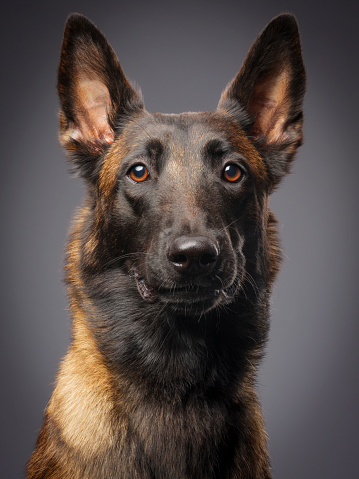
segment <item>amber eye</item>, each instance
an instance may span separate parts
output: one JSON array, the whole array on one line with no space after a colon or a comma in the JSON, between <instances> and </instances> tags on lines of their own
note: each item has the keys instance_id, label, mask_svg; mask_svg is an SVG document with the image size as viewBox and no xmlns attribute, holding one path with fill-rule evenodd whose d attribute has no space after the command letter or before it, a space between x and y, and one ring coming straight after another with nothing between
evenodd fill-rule
<instances>
[{"instance_id":1,"label":"amber eye","mask_svg":"<svg viewBox=\"0 0 359 479\"><path fill-rule=\"evenodd\" d=\"M145 181L148 177L149 176L149 172L147 168L142 164L138 164L131 167L131 168L128 173L129 177L134 181L137 182L141 182Z\"/></svg>"},{"instance_id":2,"label":"amber eye","mask_svg":"<svg viewBox=\"0 0 359 479\"><path fill-rule=\"evenodd\" d=\"M242 170L238 165L231 163L229 165L228 163L224 169L223 176L226 181L231 182L237 182L242 178L243 174Z\"/></svg>"}]
</instances>

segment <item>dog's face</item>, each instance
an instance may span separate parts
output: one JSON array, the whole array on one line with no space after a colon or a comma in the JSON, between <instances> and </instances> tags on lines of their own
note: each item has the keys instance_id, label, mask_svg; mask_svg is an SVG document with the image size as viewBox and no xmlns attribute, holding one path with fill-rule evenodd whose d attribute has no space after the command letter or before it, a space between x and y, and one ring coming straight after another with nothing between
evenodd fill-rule
<instances>
[{"instance_id":1,"label":"dog's face","mask_svg":"<svg viewBox=\"0 0 359 479\"><path fill-rule=\"evenodd\" d=\"M261 159L244 134L240 133L234 125L217 114L152 115L144 113L125 128L122 135L126 154L122 155L115 144L110 160L115 162L116 180L111 203L113 235L121 238L119 250L114 251L113 258L122 258L127 270L133 274L140 296L147 302L160 302L180 312L204 312L220 303L229 301L243 282L246 268L246 259L243 253L244 237L255 228L258 221L258 201L264 202L256 196L256 188L262 179L255 176L261 165Z\"/></svg>"},{"instance_id":2,"label":"dog's face","mask_svg":"<svg viewBox=\"0 0 359 479\"><path fill-rule=\"evenodd\" d=\"M186 113L178 115L151 114L145 110L141 96L128 82L110 46L95 26L82 16L74 15L68 19L62 49L58 84L61 103L61 140L81 174L87 180L90 198L82 246L82 268L87 279L108 274L137 287L138 300L145 304L157 304L178 314L199 315L236 300L240 294L258 296L261 286L271 282L278 267L274 221L267 207L268 196L288 170L296 149L302 141L302 102L305 78L296 23L292 16L283 15L274 19L254 44L241 71L223 93L217 111L208 113Z\"/></svg>"}]
</instances>

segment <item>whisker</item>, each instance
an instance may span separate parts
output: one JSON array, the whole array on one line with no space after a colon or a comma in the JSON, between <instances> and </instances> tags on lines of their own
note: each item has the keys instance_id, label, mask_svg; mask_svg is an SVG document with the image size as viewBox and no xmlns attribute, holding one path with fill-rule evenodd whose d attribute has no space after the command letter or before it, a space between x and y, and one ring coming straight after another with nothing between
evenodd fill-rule
<instances>
[{"instance_id":1,"label":"whisker","mask_svg":"<svg viewBox=\"0 0 359 479\"><path fill-rule=\"evenodd\" d=\"M236 219L227 225L226 225L220 230L219 231L220 234L222 232L229 229L230 227L231 226L238 221L240 220L238 218Z\"/></svg>"},{"instance_id":2,"label":"whisker","mask_svg":"<svg viewBox=\"0 0 359 479\"><path fill-rule=\"evenodd\" d=\"M111 265L128 257L139 255L147 255L150 253L146 252L134 252L132 253L128 253L117 257L110 260L106 263L104 265L103 264L101 269L103 269Z\"/></svg>"}]
</instances>

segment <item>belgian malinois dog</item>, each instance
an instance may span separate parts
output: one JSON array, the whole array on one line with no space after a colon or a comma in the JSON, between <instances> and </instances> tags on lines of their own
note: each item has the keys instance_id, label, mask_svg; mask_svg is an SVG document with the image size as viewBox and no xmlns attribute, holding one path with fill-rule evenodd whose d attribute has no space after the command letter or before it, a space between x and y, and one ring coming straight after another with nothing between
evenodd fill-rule
<instances>
[{"instance_id":1,"label":"belgian malinois dog","mask_svg":"<svg viewBox=\"0 0 359 479\"><path fill-rule=\"evenodd\" d=\"M128 80L104 35L84 16L71 14L65 28L58 77L60 104L60 139L78 173L86 180L88 196L77 216L69 239L66 261L66 277L73 321L72 345L64 359L36 446L27 468L28 478L95 479L262 479L271 477L262 416L254 387L256 372L267 339L270 291L280 265L276 221L268 206L268 198L287 172L302 140L302 104L305 87L305 74L296 19L287 13L276 17L256 40L237 76L222 93L216 112L172 114L148 113L138 90Z\"/></svg>"}]
</instances>

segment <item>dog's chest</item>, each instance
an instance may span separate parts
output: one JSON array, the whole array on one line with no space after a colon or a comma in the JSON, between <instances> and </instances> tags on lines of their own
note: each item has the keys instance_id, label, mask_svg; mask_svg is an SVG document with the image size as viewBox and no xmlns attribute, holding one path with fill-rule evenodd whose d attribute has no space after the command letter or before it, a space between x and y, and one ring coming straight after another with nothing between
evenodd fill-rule
<instances>
[{"instance_id":1,"label":"dog's chest","mask_svg":"<svg viewBox=\"0 0 359 479\"><path fill-rule=\"evenodd\" d=\"M159 408L155 405L142 406L136 411L132 411L132 416L120 440L121 457L127 458L137 468L139 477L177 478L210 479L227 477L226 471L230 471L232 459L224 461L223 451L231 449L236 445L237 432L228 425L235 422L233 411L231 421L225 406L217 404L212 404L208 401L194 399L186 403L175 403Z\"/></svg>"}]
</instances>

